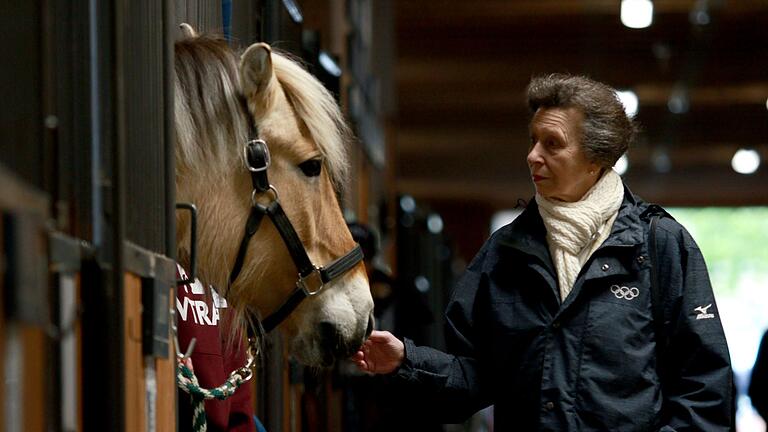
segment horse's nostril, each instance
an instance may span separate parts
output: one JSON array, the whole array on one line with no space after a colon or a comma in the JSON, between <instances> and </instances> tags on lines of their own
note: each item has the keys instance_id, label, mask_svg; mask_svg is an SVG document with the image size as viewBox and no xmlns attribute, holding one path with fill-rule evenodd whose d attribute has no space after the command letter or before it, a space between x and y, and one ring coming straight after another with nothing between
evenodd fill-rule
<instances>
[{"instance_id":1,"label":"horse's nostril","mask_svg":"<svg viewBox=\"0 0 768 432\"><path fill-rule=\"evenodd\" d=\"M333 352L337 352L343 344L343 339L341 334L334 323L324 321L319 323L319 329L322 341L323 346L327 349Z\"/></svg>"},{"instance_id":2,"label":"horse's nostril","mask_svg":"<svg viewBox=\"0 0 768 432\"><path fill-rule=\"evenodd\" d=\"M373 331L375 323L373 314L369 315L369 319L365 335L366 340L367 339Z\"/></svg>"}]
</instances>

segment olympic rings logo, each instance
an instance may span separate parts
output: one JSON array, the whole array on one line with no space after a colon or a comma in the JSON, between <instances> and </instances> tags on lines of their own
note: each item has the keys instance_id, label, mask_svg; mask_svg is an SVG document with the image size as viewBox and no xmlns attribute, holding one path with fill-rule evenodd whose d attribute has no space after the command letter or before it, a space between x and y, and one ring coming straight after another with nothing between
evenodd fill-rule
<instances>
[{"instance_id":1,"label":"olympic rings logo","mask_svg":"<svg viewBox=\"0 0 768 432\"><path fill-rule=\"evenodd\" d=\"M611 292L616 296L614 297L621 299L632 300L639 296L639 289L635 287L628 287L624 286L612 285L610 288Z\"/></svg>"}]
</instances>

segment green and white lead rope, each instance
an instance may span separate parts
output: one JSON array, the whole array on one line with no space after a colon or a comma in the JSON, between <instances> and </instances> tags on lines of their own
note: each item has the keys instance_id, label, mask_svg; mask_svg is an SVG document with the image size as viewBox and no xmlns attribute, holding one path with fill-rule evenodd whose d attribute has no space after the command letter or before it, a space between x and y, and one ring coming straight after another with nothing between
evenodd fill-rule
<instances>
[{"instance_id":1,"label":"green and white lead rope","mask_svg":"<svg viewBox=\"0 0 768 432\"><path fill-rule=\"evenodd\" d=\"M193 412L193 417L192 424L194 432L203 432L207 431L207 425L204 401L212 399L224 400L233 395L240 386L252 378L253 374L251 367L254 361L254 346L250 343L249 345L246 365L233 371L225 382L221 385L212 389L207 389L200 387L199 382L193 371L180 360L178 364L178 371L176 376L177 386L190 395Z\"/></svg>"}]
</instances>

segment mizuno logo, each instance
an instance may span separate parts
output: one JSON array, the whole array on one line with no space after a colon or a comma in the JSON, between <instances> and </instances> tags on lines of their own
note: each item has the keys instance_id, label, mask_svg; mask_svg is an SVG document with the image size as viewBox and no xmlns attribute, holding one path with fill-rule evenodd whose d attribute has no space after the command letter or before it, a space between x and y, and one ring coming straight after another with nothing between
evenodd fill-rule
<instances>
[{"instance_id":1,"label":"mizuno logo","mask_svg":"<svg viewBox=\"0 0 768 432\"><path fill-rule=\"evenodd\" d=\"M697 316L696 317L697 320L704 319L711 319L715 317L715 315L707 312L708 310L712 305L713 304L709 304L706 306L700 306L695 308L694 311L699 312Z\"/></svg>"}]
</instances>

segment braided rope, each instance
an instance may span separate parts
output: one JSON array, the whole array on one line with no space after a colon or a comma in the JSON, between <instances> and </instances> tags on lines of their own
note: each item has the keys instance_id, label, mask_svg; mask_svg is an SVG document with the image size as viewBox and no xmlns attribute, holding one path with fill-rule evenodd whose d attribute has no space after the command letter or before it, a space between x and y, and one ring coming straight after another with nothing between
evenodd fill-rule
<instances>
[{"instance_id":1,"label":"braided rope","mask_svg":"<svg viewBox=\"0 0 768 432\"><path fill-rule=\"evenodd\" d=\"M205 400L215 399L224 400L231 396L239 388L241 384L247 381L252 377L252 373L251 369L247 367L239 368L232 372L227 380L221 385L211 389L207 389L200 387L199 382L193 371L181 362L178 367L177 380L177 386L190 395L193 409L193 430L196 432L205 432L207 429L204 404Z\"/></svg>"},{"instance_id":2,"label":"braided rope","mask_svg":"<svg viewBox=\"0 0 768 432\"><path fill-rule=\"evenodd\" d=\"M185 364L184 360L189 357L195 342L194 337L186 354L177 353L178 365L176 378L177 386L190 395L193 412L192 426L194 432L207 432L207 424L205 410L205 400L217 399L224 400L233 395L242 384L252 378L254 361L260 350L258 340L254 338L249 338L245 365L231 372L226 381L221 385L212 389L206 389L201 387L198 379L190 367Z\"/></svg>"}]
</instances>

